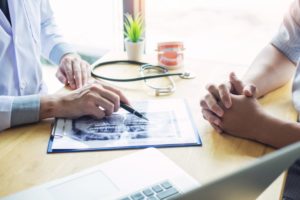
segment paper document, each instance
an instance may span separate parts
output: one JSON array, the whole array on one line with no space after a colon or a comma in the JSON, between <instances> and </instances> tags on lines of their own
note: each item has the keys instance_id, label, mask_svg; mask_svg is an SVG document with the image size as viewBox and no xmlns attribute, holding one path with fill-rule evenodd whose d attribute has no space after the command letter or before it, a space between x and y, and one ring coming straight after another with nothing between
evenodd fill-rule
<instances>
[{"instance_id":1,"label":"paper document","mask_svg":"<svg viewBox=\"0 0 300 200\"><path fill-rule=\"evenodd\" d=\"M183 99L171 99L166 100L150 100L133 102L132 106L147 118L149 122L132 114L121 108L115 113L100 120L87 116L76 119L56 119L52 132L48 147L48 152L63 152L84 151L133 148L141 148L153 146L157 147L172 146L184 146L201 145L201 141L198 133L191 116L188 107Z\"/></svg>"}]
</instances>

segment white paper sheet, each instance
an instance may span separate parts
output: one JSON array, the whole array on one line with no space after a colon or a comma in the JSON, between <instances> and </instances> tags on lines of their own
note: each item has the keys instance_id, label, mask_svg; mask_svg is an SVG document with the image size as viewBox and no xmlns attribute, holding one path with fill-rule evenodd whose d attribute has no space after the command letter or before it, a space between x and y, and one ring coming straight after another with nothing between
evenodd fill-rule
<instances>
[{"instance_id":1,"label":"white paper sheet","mask_svg":"<svg viewBox=\"0 0 300 200\"><path fill-rule=\"evenodd\" d=\"M76 119L57 119L55 124L49 144L48 152L56 152L79 151L90 150L113 149L136 148L141 148L151 146L178 146L201 145L201 141L185 102L183 99L169 99L167 100L153 100L133 102L132 106L150 120L149 121L139 118L132 114L121 108L118 112L101 120L95 119L91 117L83 117Z\"/></svg>"}]
</instances>

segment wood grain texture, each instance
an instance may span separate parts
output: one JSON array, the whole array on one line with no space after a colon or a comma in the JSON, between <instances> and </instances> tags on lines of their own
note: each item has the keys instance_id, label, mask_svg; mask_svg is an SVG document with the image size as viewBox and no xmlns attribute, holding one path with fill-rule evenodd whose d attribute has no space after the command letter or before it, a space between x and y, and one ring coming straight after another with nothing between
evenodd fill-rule
<instances>
[{"instance_id":1,"label":"wood grain texture","mask_svg":"<svg viewBox=\"0 0 300 200\"><path fill-rule=\"evenodd\" d=\"M216 82L227 79L229 72L234 71L239 75L243 74L247 68L228 63L222 63L192 59L185 59L185 68L192 71L197 74L197 78L190 80L183 80L175 78L177 89L175 93L169 96L155 97L153 92L144 85L143 82L129 83L113 83L111 84L123 91L131 100L142 99L171 98L185 98L188 102L194 119L203 143L203 147L161 148L160 151L165 154L188 173L198 180L202 183L215 179L223 175L234 171L254 160L258 157L274 150L262 144L230 136L216 133L202 117L199 105L199 99L205 92L205 85L209 82ZM0 133L0 196L4 196L51 180L72 174L87 168L139 150L124 150L104 151L77 153L70 153L48 154L46 153L51 127L53 120L49 119L39 123L11 129L4 131ZM295 121L297 115L293 107L291 100L291 82L261 99L260 102L267 111L281 118ZM115 67L102 67L98 72L107 75L114 74L119 77L126 75L132 76L138 74L138 70L136 67L127 65ZM284 179L283 174L261 195L259 199L278 199L280 195L282 183ZM123 55L111 53L101 60L110 60L116 58L120 59ZM155 59L149 57L147 61L155 61ZM60 92L68 92L64 90Z\"/></svg>"}]
</instances>

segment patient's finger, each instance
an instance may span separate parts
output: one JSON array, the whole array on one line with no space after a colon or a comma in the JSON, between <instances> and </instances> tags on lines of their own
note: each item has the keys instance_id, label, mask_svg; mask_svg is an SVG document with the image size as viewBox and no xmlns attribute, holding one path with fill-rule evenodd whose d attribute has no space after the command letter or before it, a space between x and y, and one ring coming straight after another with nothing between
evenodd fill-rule
<instances>
[{"instance_id":1,"label":"patient's finger","mask_svg":"<svg viewBox=\"0 0 300 200\"><path fill-rule=\"evenodd\" d=\"M227 84L223 83L225 84L220 84L218 88L220 98L222 102L225 106L226 108L230 108L232 104L230 96L230 89L228 85L230 84Z\"/></svg>"},{"instance_id":2,"label":"patient's finger","mask_svg":"<svg viewBox=\"0 0 300 200\"><path fill-rule=\"evenodd\" d=\"M235 92L237 95L241 95L243 91L244 87L244 86L241 80L239 79L238 78L233 71L229 76L230 82L232 85L231 92Z\"/></svg>"},{"instance_id":3,"label":"patient's finger","mask_svg":"<svg viewBox=\"0 0 300 200\"><path fill-rule=\"evenodd\" d=\"M243 91L244 95L249 97L253 97L254 96L255 98L256 92L256 87L254 85L250 84L248 85L246 85Z\"/></svg>"},{"instance_id":4,"label":"patient's finger","mask_svg":"<svg viewBox=\"0 0 300 200\"><path fill-rule=\"evenodd\" d=\"M201 100L200 101L200 106L204 109L209 109L209 108L205 100L203 99Z\"/></svg>"},{"instance_id":5,"label":"patient's finger","mask_svg":"<svg viewBox=\"0 0 300 200\"><path fill-rule=\"evenodd\" d=\"M213 95L209 93L210 94L207 94L204 98L205 101L210 111L211 111L217 115L221 117L224 113L223 109L220 106Z\"/></svg>"},{"instance_id":6,"label":"patient's finger","mask_svg":"<svg viewBox=\"0 0 300 200\"><path fill-rule=\"evenodd\" d=\"M211 123L214 124L218 126L221 124L221 120L212 112L211 111L206 109L202 109L202 113L204 118L205 119Z\"/></svg>"},{"instance_id":7,"label":"patient's finger","mask_svg":"<svg viewBox=\"0 0 300 200\"><path fill-rule=\"evenodd\" d=\"M214 96L216 100L219 100L220 99L219 94L219 92L217 86L214 84L209 84L205 86L207 87L206 88L208 91L210 93Z\"/></svg>"},{"instance_id":8,"label":"patient's finger","mask_svg":"<svg viewBox=\"0 0 300 200\"><path fill-rule=\"evenodd\" d=\"M223 130L222 132L221 128L216 125L212 123L210 123L213 128L219 133L223 133Z\"/></svg>"}]
</instances>

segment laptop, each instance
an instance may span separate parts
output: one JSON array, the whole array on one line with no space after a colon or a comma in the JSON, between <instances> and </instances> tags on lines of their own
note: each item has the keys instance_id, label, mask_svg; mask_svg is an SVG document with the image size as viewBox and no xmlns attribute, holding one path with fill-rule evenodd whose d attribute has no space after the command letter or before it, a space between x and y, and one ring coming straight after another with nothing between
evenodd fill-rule
<instances>
[{"instance_id":1,"label":"laptop","mask_svg":"<svg viewBox=\"0 0 300 200\"><path fill-rule=\"evenodd\" d=\"M235 199L252 200L257 198L279 175L296 161L300 156L300 142L298 142L293 144L275 151L260 158L259 158L251 164L235 172L223 177L208 183L181 195L176 199L191 200L207 199L222 200L231 200Z\"/></svg>"},{"instance_id":2,"label":"laptop","mask_svg":"<svg viewBox=\"0 0 300 200\"><path fill-rule=\"evenodd\" d=\"M31 200L39 199L48 200L63 200L70 199L74 200L119 199L126 200L153 199L186 199L190 200L197 199L212 199L216 200L220 199L224 200L239 199L255 199L286 169L300 156L300 142L298 142L259 158L251 164L233 173L203 185L201 185L193 178L181 169L158 150L153 148L142 150L130 155L107 162L92 168L73 175L38 186L3 198L5 200L16 200L20 199Z\"/></svg>"},{"instance_id":3,"label":"laptop","mask_svg":"<svg viewBox=\"0 0 300 200\"><path fill-rule=\"evenodd\" d=\"M197 181L185 172L158 150L153 148L148 148L105 163L99 165L67 177L52 181L47 183L3 198L5 200L96 200L125 199L129 197L132 199L139 199L139 192L148 192L146 190L150 185L152 192L159 193L161 189L168 192L169 187L168 183L173 185L173 190L175 186L179 193L183 193L192 189L199 185Z\"/></svg>"}]
</instances>

